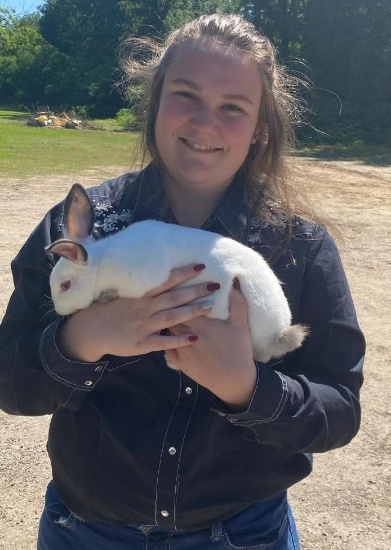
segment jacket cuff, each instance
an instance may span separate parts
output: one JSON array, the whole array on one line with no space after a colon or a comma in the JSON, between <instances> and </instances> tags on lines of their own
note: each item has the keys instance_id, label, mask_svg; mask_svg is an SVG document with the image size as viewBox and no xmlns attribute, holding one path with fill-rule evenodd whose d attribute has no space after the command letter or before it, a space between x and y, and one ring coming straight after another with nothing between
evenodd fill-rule
<instances>
[{"instance_id":1,"label":"jacket cuff","mask_svg":"<svg viewBox=\"0 0 391 550\"><path fill-rule=\"evenodd\" d=\"M219 414L227 418L231 423L242 426L249 425L247 426L272 422L277 419L283 409L288 397L288 386L285 377L280 373L273 369L273 365L255 362L257 369L257 379L255 389L247 409L241 412L235 412L224 404L219 400L214 403L218 406L212 408Z\"/></svg>"},{"instance_id":2,"label":"jacket cuff","mask_svg":"<svg viewBox=\"0 0 391 550\"><path fill-rule=\"evenodd\" d=\"M79 390L88 391L92 390L99 381L103 374L109 362L105 361L94 363L89 363L74 361L67 358L62 354L57 346L56 339L57 331L65 319L61 318L49 325L43 332L40 339L40 346L39 350L41 361L46 372L57 381L71 388Z\"/></svg>"}]
</instances>

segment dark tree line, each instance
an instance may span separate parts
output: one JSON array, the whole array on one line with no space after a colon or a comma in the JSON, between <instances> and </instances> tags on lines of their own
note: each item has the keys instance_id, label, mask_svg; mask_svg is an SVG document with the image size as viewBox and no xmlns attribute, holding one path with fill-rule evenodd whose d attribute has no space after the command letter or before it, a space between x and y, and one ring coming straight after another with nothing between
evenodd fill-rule
<instances>
[{"instance_id":1,"label":"dark tree line","mask_svg":"<svg viewBox=\"0 0 391 550\"><path fill-rule=\"evenodd\" d=\"M147 0L45 0L37 13L16 18L10 10L0 8L0 103L17 105L48 104L53 107L78 107L93 116L110 116L125 106L124 99L113 85L120 77L118 66L118 46L127 36L162 35L199 14L219 11L240 13L273 40L278 49L281 61L294 71L302 73L313 81L312 92L301 90L313 114L307 116L309 122L299 129L300 137L320 141L324 139L344 141L360 140L391 143L391 0ZM320 129L323 133L316 132L313 127Z\"/></svg>"}]
</instances>

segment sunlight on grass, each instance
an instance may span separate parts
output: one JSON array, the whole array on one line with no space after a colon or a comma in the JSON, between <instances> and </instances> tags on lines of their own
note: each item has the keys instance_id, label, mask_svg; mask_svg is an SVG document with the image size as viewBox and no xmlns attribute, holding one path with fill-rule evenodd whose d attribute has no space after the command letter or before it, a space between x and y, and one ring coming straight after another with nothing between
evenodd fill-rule
<instances>
[{"instance_id":1,"label":"sunlight on grass","mask_svg":"<svg viewBox=\"0 0 391 550\"><path fill-rule=\"evenodd\" d=\"M26 126L28 113L5 109L0 111L0 177L21 178L31 176L57 174L63 175L80 173L80 171L106 167L120 166L128 168L137 165L137 154L138 134L121 131L116 119L90 120L89 125L96 130L72 130L46 127L42 128ZM391 166L391 149L385 146L374 146L358 143L350 146L327 145L301 148L296 154L300 156L308 156L332 161L347 160L378 166Z\"/></svg>"},{"instance_id":2,"label":"sunlight on grass","mask_svg":"<svg viewBox=\"0 0 391 550\"><path fill-rule=\"evenodd\" d=\"M11 123L17 121L23 122L27 119L28 115L28 113L18 111L10 110L0 110L0 122L1 124L6 123Z\"/></svg>"},{"instance_id":3,"label":"sunlight on grass","mask_svg":"<svg viewBox=\"0 0 391 550\"><path fill-rule=\"evenodd\" d=\"M134 161L138 135L127 132L119 132L114 120L93 121L93 127L103 127L98 130L71 130L46 127L42 128L32 127L25 125L28 114L15 111L0 111L0 171L1 177L24 177L49 174L68 174L77 173L83 170L107 166L130 166Z\"/></svg>"}]
</instances>

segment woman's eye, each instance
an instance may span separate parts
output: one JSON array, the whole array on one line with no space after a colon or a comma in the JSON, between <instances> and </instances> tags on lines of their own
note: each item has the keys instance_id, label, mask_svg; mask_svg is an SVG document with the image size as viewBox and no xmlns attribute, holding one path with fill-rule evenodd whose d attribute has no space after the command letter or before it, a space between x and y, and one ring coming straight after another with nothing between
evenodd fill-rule
<instances>
[{"instance_id":1,"label":"woman's eye","mask_svg":"<svg viewBox=\"0 0 391 550\"><path fill-rule=\"evenodd\" d=\"M190 92L184 91L177 91L179 92L175 92L175 95L185 98L190 99L194 99L194 95Z\"/></svg>"},{"instance_id":2,"label":"woman's eye","mask_svg":"<svg viewBox=\"0 0 391 550\"><path fill-rule=\"evenodd\" d=\"M230 112L237 113L242 113L244 112L242 108L235 104L225 104L224 106L223 104L223 109L224 109Z\"/></svg>"}]
</instances>

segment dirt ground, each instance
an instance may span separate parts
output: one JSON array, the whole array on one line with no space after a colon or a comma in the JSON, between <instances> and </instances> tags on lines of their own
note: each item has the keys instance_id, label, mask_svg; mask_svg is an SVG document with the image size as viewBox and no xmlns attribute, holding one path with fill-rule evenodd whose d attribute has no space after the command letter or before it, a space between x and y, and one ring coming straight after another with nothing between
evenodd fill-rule
<instances>
[{"instance_id":1,"label":"dirt ground","mask_svg":"<svg viewBox=\"0 0 391 550\"><path fill-rule=\"evenodd\" d=\"M367 339L366 381L362 392L363 420L360 433L348 447L322 455L316 455L314 473L290 492L304 550L391 550L391 370L390 353L391 331L390 317L391 305L391 239L390 226L391 204L391 167L386 168L348 162L307 159L298 160L300 177L314 192L326 212L337 221L346 241L340 247L361 324ZM50 470L45 448L49 417L31 418L11 417L0 412L0 550L33 550L46 484L50 478ZM76 178L55 176L22 180L0 179L0 319L3 314L12 287L9 265L11 259L48 208L65 195ZM87 187L126 170L124 166L104 170L93 170L80 174L78 181ZM31 219L23 218L26 207L32 212Z\"/></svg>"}]
</instances>

